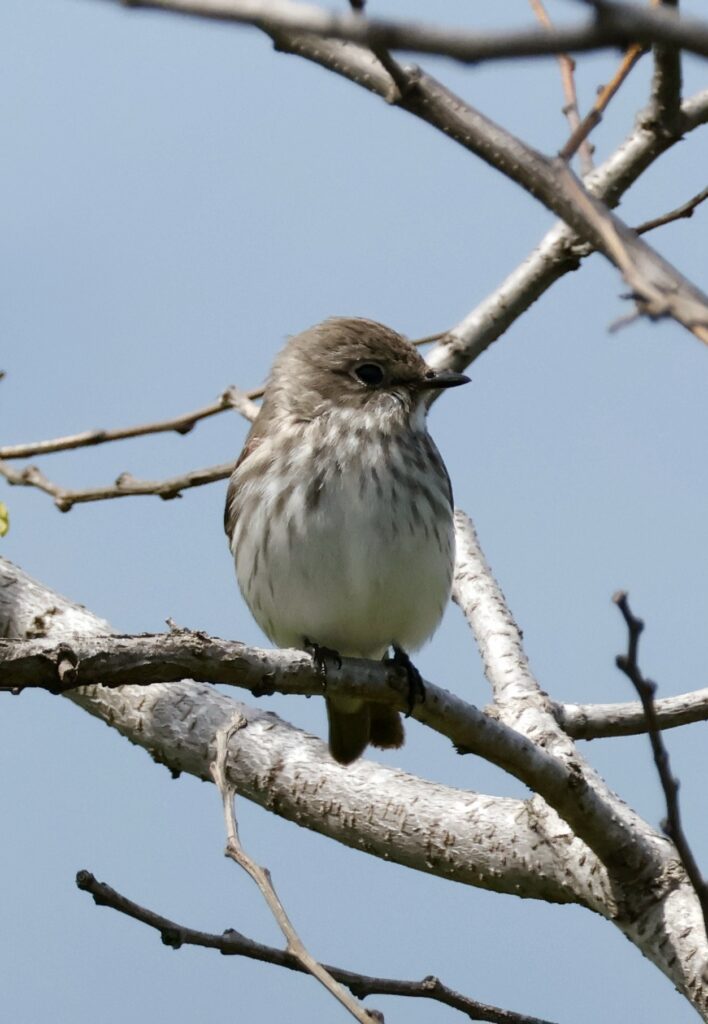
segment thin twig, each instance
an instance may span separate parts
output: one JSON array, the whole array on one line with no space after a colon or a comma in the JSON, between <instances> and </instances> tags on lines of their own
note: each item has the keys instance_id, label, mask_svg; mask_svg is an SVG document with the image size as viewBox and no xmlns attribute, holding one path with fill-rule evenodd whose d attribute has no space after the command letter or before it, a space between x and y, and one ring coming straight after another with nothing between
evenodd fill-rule
<instances>
[{"instance_id":1,"label":"thin twig","mask_svg":"<svg viewBox=\"0 0 708 1024\"><path fill-rule=\"evenodd\" d=\"M416 347L440 341L448 336L450 329L411 340L411 344L418 346Z\"/></svg>"},{"instance_id":2,"label":"thin twig","mask_svg":"<svg viewBox=\"0 0 708 1024\"><path fill-rule=\"evenodd\" d=\"M696 208L708 198L708 186L685 203L673 210L659 217L644 222L635 228L635 232L640 235L680 219L684 219L691 218Z\"/></svg>"},{"instance_id":3,"label":"thin twig","mask_svg":"<svg viewBox=\"0 0 708 1024\"><path fill-rule=\"evenodd\" d=\"M654 703L657 686L643 675L638 665L638 651L639 639L644 627L643 621L635 617L630 608L627 593L619 592L612 598L623 616L628 632L628 642L627 653L616 657L617 667L627 676L634 686L642 703L647 725L647 729L657 770L665 797L667 816L661 823L662 830L673 842L700 903L705 927L708 934L708 886L701 873L682 827L678 794L680 782L671 772L669 756L663 741Z\"/></svg>"},{"instance_id":4,"label":"thin twig","mask_svg":"<svg viewBox=\"0 0 708 1024\"><path fill-rule=\"evenodd\" d=\"M668 317L675 319L703 342L708 344L708 297L649 246L590 193L571 173L567 163L559 158L549 159L486 117L427 73L421 71L414 89L401 100L399 106L432 126L523 187L621 270L643 315L653 319ZM317 63L379 95L387 93L388 81L369 51L301 35L296 38L283 33L274 37L280 50L296 54Z\"/></svg>"},{"instance_id":5,"label":"thin twig","mask_svg":"<svg viewBox=\"0 0 708 1024\"><path fill-rule=\"evenodd\" d=\"M263 396L263 387L244 392L233 386L226 389L215 402L194 411L172 418L128 427L109 430L101 429L86 431L73 435L30 443L0 446L0 460L7 460L33 457L61 451L97 445L120 440L164 432L176 432L183 435L189 433L199 421L215 415L229 409L235 409L251 421L259 411L253 400Z\"/></svg>"},{"instance_id":6,"label":"thin twig","mask_svg":"<svg viewBox=\"0 0 708 1024\"><path fill-rule=\"evenodd\" d=\"M233 735L247 724L242 715L238 714L228 729L218 730L216 737L216 757L210 768L212 777L221 794L227 835L226 855L244 869L257 885L286 940L288 952L294 956L307 972L311 974L362 1024L371 1024L382 1018L374 1011L368 1011L317 961L311 955L302 942L283 906L274 888L269 871L256 863L245 851L240 841L235 813L235 791L226 778L226 758L229 743Z\"/></svg>"},{"instance_id":7,"label":"thin twig","mask_svg":"<svg viewBox=\"0 0 708 1024\"><path fill-rule=\"evenodd\" d=\"M477 359L540 297L560 278L572 271L595 250L587 243L582 243L568 226L555 225L520 265L450 331L445 341L435 348L428 358L432 366L461 371ZM677 143L679 137L658 136L646 118L642 118L622 144L588 179L588 187L612 208L639 176L665 152ZM682 103L682 122L685 131L691 131L708 121L708 89Z\"/></svg>"},{"instance_id":8,"label":"thin twig","mask_svg":"<svg viewBox=\"0 0 708 1024\"><path fill-rule=\"evenodd\" d=\"M62 512L70 511L75 504L140 495L154 495L166 500L181 498L181 491L228 478L233 471L236 459L230 462L189 471L181 475L156 481L139 480L128 473L121 474L113 485L75 490L65 488L48 479L36 466L30 466L17 470L0 461L0 474L12 485L35 487L53 497L55 506Z\"/></svg>"},{"instance_id":9,"label":"thin twig","mask_svg":"<svg viewBox=\"0 0 708 1024\"><path fill-rule=\"evenodd\" d=\"M218 414L229 409L235 409L249 421L253 422L259 410L256 400L264 396L264 385L245 392L234 386L229 386L215 402L196 410L171 418L124 428L91 430L68 436L21 444L0 446L0 461L34 457L62 451L94 446L115 441L164 432L175 432L184 435L190 432L199 421ZM441 340L450 332L443 331L412 340L412 344L420 346ZM19 483L24 482L15 478L10 482ZM0 370L0 380L5 375Z\"/></svg>"},{"instance_id":10,"label":"thin twig","mask_svg":"<svg viewBox=\"0 0 708 1024\"><path fill-rule=\"evenodd\" d=\"M228 408L235 408L250 421L254 420L259 408L252 399L263 397L264 389L260 387L244 393L233 387L228 389L215 404L174 419L110 431L92 431L57 439L0 448L0 473L11 485L33 487L53 497L55 505L60 511L67 512L76 504L126 497L153 495L169 500L181 497L184 490L228 479L235 466L235 460L215 466L195 469L177 476L153 481L137 479L127 472L122 473L113 484L83 489L69 489L51 480L37 467L32 465L16 469L3 462L3 458L18 458L25 455L44 454L170 430L186 433L201 418L213 415ZM412 344L420 346L441 340L449 333L444 331L412 340Z\"/></svg>"},{"instance_id":11,"label":"thin twig","mask_svg":"<svg viewBox=\"0 0 708 1024\"><path fill-rule=\"evenodd\" d=\"M567 118L572 135L579 128L580 118L575 81L575 61L566 53L558 53L557 58L559 65L565 102L563 112ZM593 169L593 146L587 139L583 139L578 148L581 172L584 176ZM541 0L529 0L532 9L539 22L547 29L552 29L552 22Z\"/></svg>"},{"instance_id":12,"label":"thin twig","mask_svg":"<svg viewBox=\"0 0 708 1024\"><path fill-rule=\"evenodd\" d=\"M159 932L163 944L176 950L188 945L217 950L225 956L241 956L301 973L309 973L294 956L286 951L259 943L230 928L219 934L207 933L181 925L130 900L105 883L99 882L91 872L83 870L76 873L77 888L90 894L98 906L106 906ZM429 976L418 982L369 976L330 965L325 965L327 971L360 999L375 994L430 999L460 1011L474 1021L484 1021L493 1024L552 1024L546 1021L472 1000L443 985L436 977Z\"/></svg>"},{"instance_id":13,"label":"thin twig","mask_svg":"<svg viewBox=\"0 0 708 1024\"><path fill-rule=\"evenodd\" d=\"M652 85L652 105L655 125L669 136L676 134L680 126L682 74L680 50L674 46L657 43L653 46L654 70ZM677 14L678 0L652 0L652 6L668 8Z\"/></svg>"},{"instance_id":14,"label":"thin twig","mask_svg":"<svg viewBox=\"0 0 708 1024\"><path fill-rule=\"evenodd\" d=\"M391 80L391 86L389 92L384 98L391 104L398 104L415 85L418 77L418 69L414 66L404 67L395 60L388 49L379 45L373 45L371 49L373 54L389 75Z\"/></svg>"},{"instance_id":15,"label":"thin twig","mask_svg":"<svg viewBox=\"0 0 708 1024\"><path fill-rule=\"evenodd\" d=\"M634 66L646 51L646 46L639 44L632 44L624 55L616 72L610 82L599 90L595 102L590 110L572 133L559 153L560 158L569 162L592 131L601 121L603 114L609 103L625 80Z\"/></svg>"}]
</instances>

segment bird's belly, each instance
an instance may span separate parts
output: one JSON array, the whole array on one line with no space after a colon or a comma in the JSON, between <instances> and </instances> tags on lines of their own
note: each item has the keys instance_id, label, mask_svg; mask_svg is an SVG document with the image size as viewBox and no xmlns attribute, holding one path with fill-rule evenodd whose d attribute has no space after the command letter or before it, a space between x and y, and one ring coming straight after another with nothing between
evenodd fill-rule
<instances>
[{"instance_id":1,"label":"bird's belly","mask_svg":"<svg viewBox=\"0 0 708 1024\"><path fill-rule=\"evenodd\" d=\"M249 522L234 546L237 574L246 600L261 628L279 646L302 646L305 639L351 656L380 657L392 643L413 651L431 635L442 616L450 591L453 561L452 515L442 501L433 505L421 498L418 503L394 499L391 487L363 488L341 479L326 486L314 509L294 494L280 515L269 514L268 501L255 502L240 523Z\"/></svg>"}]
</instances>

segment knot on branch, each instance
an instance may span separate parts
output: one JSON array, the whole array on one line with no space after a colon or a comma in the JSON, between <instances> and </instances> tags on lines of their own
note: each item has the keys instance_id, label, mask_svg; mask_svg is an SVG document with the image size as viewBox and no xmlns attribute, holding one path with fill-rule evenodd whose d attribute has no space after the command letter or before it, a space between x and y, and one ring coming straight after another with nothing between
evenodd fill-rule
<instances>
[{"instance_id":1,"label":"knot on branch","mask_svg":"<svg viewBox=\"0 0 708 1024\"><path fill-rule=\"evenodd\" d=\"M160 937L163 944L177 950L181 948L184 940L180 929L173 927L166 927L161 930Z\"/></svg>"},{"instance_id":2,"label":"knot on branch","mask_svg":"<svg viewBox=\"0 0 708 1024\"><path fill-rule=\"evenodd\" d=\"M102 883L98 882L94 875L88 869L82 869L77 872L75 881L78 888L82 891L89 892L92 896L96 905L108 905L108 900L102 892Z\"/></svg>"}]
</instances>

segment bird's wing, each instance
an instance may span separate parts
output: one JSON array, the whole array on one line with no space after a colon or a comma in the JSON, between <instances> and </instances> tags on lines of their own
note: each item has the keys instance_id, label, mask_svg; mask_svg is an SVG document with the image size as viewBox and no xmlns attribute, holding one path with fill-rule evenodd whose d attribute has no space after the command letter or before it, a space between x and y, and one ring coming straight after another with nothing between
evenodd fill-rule
<instances>
[{"instance_id":1,"label":"bird's wing","mask_svg":"<svg viewBox=\"0 0 708 1024\"><path fill-rule=\"evenodd\" d=\"M252 425L235 466L228 485L224 515L224 528L230 542L235 529L238 517L237 497L242 481L242 475L238 473L240 468L246 460L261 444L266 427L262 410L261 410Z\"/></svg>"}]
</instances>

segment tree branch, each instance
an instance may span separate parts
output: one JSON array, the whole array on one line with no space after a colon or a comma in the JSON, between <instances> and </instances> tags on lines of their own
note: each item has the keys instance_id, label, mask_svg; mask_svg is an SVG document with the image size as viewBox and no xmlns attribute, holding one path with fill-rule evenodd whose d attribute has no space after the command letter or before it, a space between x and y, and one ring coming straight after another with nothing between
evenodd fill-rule
<instances>
[{"instance_id":1,"label":"tree branch","mask_svg":"<svg viewBox=\"0 0 708 1024\"><path fill-rule=\"evenodd\" d=\"M428 360L433 367L462 370L477 358L495 341L539 298L559 279L579 266L581 260L593 252L592 246L581 244L577 234L562 223L553 227L530 254L496 289L465 317L429 355ZM610 206L616 205L624 193L659 156L679 140L678 136L670 138L657 132L651 122L651 111L640 115L636 127L621 146L585 180L586 187ZM708 121L708 90L704 90L684 103L681 110L685 132L690 131Z\"/></svg>"},{"instance_id":2,"label":"tree branch","mask_svg":"<svg viewBox=\"0 0 708 1024\"><path fill-rule=\"evenodd\" d=\"M557 55L565 100L563 111L567 118L573 138L580 124L580 118L574 74L575 70L575 61L566 53L561 53ZM581 171L583 176L591 171L593 167L593 147L585 137L575 146L579 154ZM552 23L544 6L542 0L529 0L532 9L538 21L547 29L553 29Z\"/></svg>"},{"instance_id":3,"label":"tree branch","mask_svg":"<svg viewBox=\"0 0 708 1024\"><path fill-rule=\"evenodd\" d=\"M640 313L654 319L670 315L708 345L708 298L594 197L572 173L563 160L545 157L481 114L428 75L420 72L415 87L402 97L398 105L433 126L517 183L559 216L587 243L600 252L619 269L632 290L632 295ZM278 48L309 59L381 96L386 95L388 78L378 73L374 58L360 48L305 36L289 36L284 33L273 37Z\"/></svg>"},{"instance_id":4,"label":"tree branch","mask_svg":"<svg viewBox=\"0 0 708 1024\"><path fill-rule=\"evenodd\" d=\"M304 652L259 649L183 629L169 634L89 637L56 643L45 640L0 640L1 692L19 694L25 689L44 689L55 694L69 694L80 686L99 685L113 689L127 685L148 686L189 676L198 681L238 686L259 698L277 692L290 695L323 696L325 692L390 704L401 710L407 710L408 688L406 679L392 666L358 659L342 659L342 665L330 667L326 685ZM591 704L551 704L551 712L562 729L572 738L586 740L644 734L648 728L641 703ZM708 720L708 687L655 701L657 724L663 730ZM413 710L415 718L456 742L463 740L459 722L447 722L447 702L451 695L426 680L427 703L441 712L427 719L425 703ZM509 630L499 629L487 618L485 659L509 667L513 653L507 644L516 645L513 623ZM510 673L497 689L503 705L507 688L518 691L518 680ZM455 705L456 716L465 711L473 715L477 710L461 701ZM494 607L497 598L491 593L484 598L484 605ZM492 706L488 712L497 717L500 709ZM476 584L485 585L483 576Z\"/></svg>"},{"instance_id":5,"label":"tree branch","mask_svg":"<svg viewBox=\"0 0 708 1024\"><path fill-rule=\"evenodd\" d=\"M654 70L652 84L652 109L658 130L671 135L676 133L679 127L680 119L682 75L680 50L676 46L664 45L657 41L654 46ZM662 6L676 15L678 7L678 0L652 0L654 7Z\"/></svg>"},{"instance_id":6,"label":"tree branch","mask_svg":"<svg viewBox=\"0 0 708 1024\"><path fill-rule=\"evenodd\" d=\"M602 862L616 862L618 877L630 882L638 876L638 859L650 865L656 854L654 839L583 760L553 718L548 698L518 681L516 667L507 665L502 651L496 652L501 670L510 672L509 698L501 704L502 722L451 693L425 681L425 701L414 706L412 717L450 739L460 752L477 754L521 780L553 809ZM279 650L267 651L184 631L155 636L123 637L72 636L56 644L50 639L0 641L0 654L5 687L20 688L26 681L40 683L54 692L100 685L115 693L127 686L151 687L187 677L243 687L254 693L323 694L324 684L310 656L303 652ZM327 694L363 697L376 701L383 699L404 710L408 688L404 674L379 662L343 658L342 667L327 671ZM487 665L491 660L484 648L488 637L477 635ZM544 746L535 743L535 736L544 731Z\"/></svg>"},{"instance_id":7,"label":"tree branch","mask_svg":"<svg viewBox=\"0 0 708 1024\"><path fill-rule=\"evenodd\" d=\"M139 480L128 473L121 474L112 485L92 488L72 490L52 482L34 465L17 470L0 461L0 474L12 485L34 487L52 496L56 507L63 512L70 511L75 504L141 495L154 495L166 500L180 498L184 490L227 479L232 473L236 463L235 458L229 462L210 467L191 470L181 475L156 481Z\"/></svg>"},{"instance_id":8,"label":"tree branch","mask_svg":"<svg viewBox=\"0 0 708 1024\"><path fill-rule=\"evenodd\" d=\"M640 313L654 319L665 315L674 318L703 341L708 344L708 299L591 195L563 163L547 159L478 112L422 71L416 79L415 87L400 97L399 105L441 131L521 185L567 223L619 268L631 289ZM354 47L346 48L327 39L313 41L313 35L297 35L298 31L317 32L317 28L304 28L299 18L304 13L331 26L350 21L357 31L345 37L391 49L393 44L387 33L367 36L367 22L358 13L338 16L284 2L264 8L249 1L224 3L219 0L202 0L198 5L181 0L137 0L137 4L196 13L211 17L227 17L257 25L271 35L279 49L302 55L386 98L390 98L389 77L372 73L371 58ZM662 26L662 39L672 43L685 27L676 16L659 9L648 12L624 5L602 3L602 23L617 16L624 23L636 12L639 26ZM701 36L701 25L694 25L694 38Z\"/></svg>"},{"instance_id":9,"label":"tree branch","mask_svg":"<svg viewBox=\"0 0 708 1024\"><path fill-rule=\"evenodd\" d=\"M563 52L584 52L616 47L625 48L629 40L649 45L660 41L704 56L708 55L708 24L702 19L679 17L670 11L641 9L634 4L597 2L598 16L587 20L584 25L540 30L536 28L485 34L460 28L445 29L436 26L365 18L360 13L338 14L312 5L279 0L187 0L122 0L129 7L161 10L208 19L250 24L270 34L295 33L350 42L373 50L377 48L446 56L467 64L506 58L556 55Z\"/></svg>"},{"instance_id":10,"label":"tree branch","mask_svg":"<svg viewBox=\"0 0 708 1024\"><path fill-rule=\"evenodd\" d=\"M125 497L151 495L167 500L181 497L184 490L227 479L233 472L235 461L189 471L178 476L154 481L140 480L124 471L112 485L82 489L69 489L51 480L37 467L32 465L15 469L1 460L54 453L58 451L96 445L153 433L175 430L179 433L188 433L197 421L230 408L235 409L252 422L260 409L252 399L264 396L262 387L243 392L232 386L224 392L217 402L200 410L167 420L112 430L88 431L65 437L31 443L6 446L0 449L0 474L10 485L33 487L52 496L58 509L64 512L70 511L74 504ZM414 340L410 343L420 346L441 340L448 332L438 332Z\"/></svg>"},{"instance_id":11,"label":"tree branch","mask_svg":"<svg viewBox=\"0 0 708 1024\"><path fill-rule=\"evenodd\" d=\"M402 100L400 105L437 128L518 183L554 212L619 269L631 289L639 312L653 319L670 316L708 344L708 297L681 275L588 191L562 160L551 160L536 152L454 96L429 76L422 74L415 91Z\"/></svg>"},{"instance_id":12,"label":"tree branch","mask_svg":"<svg viewBox=\"0 0 708 1024\"><path fill-rule=\"evenodd\" d=\"M553 715L563 730L572 738L587 740L645 734L649 730L641 701L628 703L598 704L552 704ZM708 720L708 687L699 690L653 701L657 725L662 731L685 725Z\"/></svg>"},{"instance_id":13,"label":"tree branch","mask_svg":"<svg viewBox=\"0 0 708 1024\"><path fill-rule=\"evenodd\" d=\"M579 902L610 918L701 1010L707 1010L708 998L702 979L708 957L705 936L695 930L697 899L673 858L672 848L623 805L607 804L571 763L560 767L559 788L582 815L592 802L602 812L607 858L613 877L586 845L538 796L527 801L485 796L434 784L362 759L345 770L331 762L323 742L302 733L275 717L236 703L209 687L183 682L169 686L111 689L98 686L71 691L70 699L147 750L174 773L185 771L206 779L216 733L231 722L237 710L247 721L228 764L229 778L242 795L295 822L365 852L467 884L557 902ZM32 580L0 558L0 634L7 637L38 636L74 644L78 638L109 632L108 624ZM497 730L481 715L482 731L489 725L487 744L492 752L500 739L513 744L513 730ZM612 845L625 822L632 842ZM627 882L619 881L617 865L626 868ZM556 762L539 748L541 760Z\"/></svg>"},{"instance_id":14,"label":"tree branch","mask_svg":"<svg viewBox=\"0 0 708 1024\"><path fill-rule=\"evenodd\" d=\"M78 888L90 894L97 906L106 906L159 932L162 943L176 950L188 945L217 950L225 956L240 956L281 967L300 973L307 972L294 955L286 951L259 943L230 928L219 934L206 933L181 925L130 900L105 883L98 881L87 869L77 872L76 883ZM485 1021L494 1024L552 1024L547 1021L480 1003L458 993L444 985L435 977L429 976L420 981L411 981L373 977L330 965L323 965L330 974L360 999L370 995L391 995L429 999L460 1011L474 1021Z\"/></svg>"},{"instance_id":15,"label":"tree branch","mask_svg":"<svg viewBox=\"0 0 708 1024\"><path fill-rule=\"evenodd\" d=\"M632 44L625 53L616 72L609 83L601 88L591 109L571 134L569 138L558 154L562 160L570 161L580 147L587 143L588 136L600 122L607 107L642 55L646 52L646 48L639 44Z\"/></svg>"},{"instance_id":16,"label":"tree branch","mask_svg":"<svg viewBox=\"0 0 708 1024\"><path fill-rule=\"evenodd\" d=\"M707 188L698 193L685 203L671 211L661 216L644 222L635 228L636 234L643 234L650 231L680 219L684 219L691 218L696 208L708 198L708 188Z\"/></svg>"},{"instance_id":17,"label":"tree branch","mask_svg":"<svg viewBox=\"0 0 708 1024\"><path fill-rule=\"evenodd\" d=\"M215 733L229 724L237 711L250 723L238 735L238 754L228 763L229 778L240 794L286 819L361 851L466 884L554 902L582 902L601 913L614 913L615 902L605 869L567 826L532 802L485 796L432 783L363 759L344 770L330 759L326 745L269 713L238 703L213 688L193 682L110 689L103 686L76 688L66 695L78 706L111 725L176 775L185 772L208 780ZM78 642L110 633L109 624L28 577L25 573L0 557L0 637L42 637L50 643L73 648ZM561 840L568 855L561 869L554 844ZM499 852L514 849L500 871Z\"/></svg>"},{"instance_id":18,"label":"tree branch","mask_svg":"<svg viewBox=\"0 0 708 1024\"><path fill-rule=\"evenodd\" d=\"M326 969L309 953L292 923L273 885L270 872L259 865L247 854L240 840L235 813L235 791L227 780L226 767L229 744L232 737L238 730L247 726L247 720L238 713L228 728L217 733L215 758L210 767L210 773L221 795L227 836L226 855L242 868L256 884L281 931L286 940L288 952L293 955L301 966L321 983L360 1024L373 1024L382 1017L379 1013L366 1011L346 988L336 981Z\"/></svg>"},{"instance_id":19,"label":"tree branch","mask_svg":"<svg viewBox=\"0 0 708 1024\"><path fill-rule=\"evenodd\" d=\"M628 646L626 655L617 655L616 665L634 685L642 704L655 763L666 801L667 817L661 824L662 829L675 845L687 874L696 892L701 906L705 929L708 934L708 887L702 875L682 826L678 794L680 782L672 775L668 753L663 741L654 706L654 697L658 686L643 675L638 663L638 651L639 639L644 628L644 622L633 615L626 592L618 592L613 599L623 616L628 632Z\"/></svg>"},{"instance_id":20,"label":"tree branch","mask_svg":"<svg viewBox=\"0 0 708 1024\"><path fill-rule=\"evenodd\" d=\"M562 223L551 229L532 253L498 288L451 330L415 340L415 345L440 340L440 344L429 354L428 361L436 368L464 369L504 333L515 320L558 279L578 267L580 260L594 251L593 246L579 241L578 234ZM158 481L138 481L124 473L113 486L73 491L51 482L33 466L15 470L0 463L0 474L12 484L37 487L53 496L59 509L67 512L75 503L154 493L166 499L180 496L180 490L227 478L232 470L232 463L195 470L181 476ZM638 125L618 150L585 181L587 188L612 207L650 164L677 141L679 137L657 132L650 110L639 117ZM708 121L708 89L685 101L681 109L682 130L687 133ZM378 81L377 63L371 56L360 51L348 55L349 72L357 68L363 85ZM692 200L678 211L642 225L637 230L638 234L680 216L688 216L705 195L701 193ZM326 61L336 61L337 44L323 44ZM385 93L387 78L381 73L380 92ZM42 446L61 443L64 439L36 443ZM12 452L24 448L34 448L29 446L11 446ZM261 388L247 393L255 398ZM315 60L310 46L307 55Z\"/></svg>"},{"instance_id":21,"label":"tree branch","mask_svg":"<svg viewBox=\"0 0 708 1024\"><path fill-rule=\"evenodd\" d=\"M253 400L263 396L263 388L258 388L244 393L232 385L224 391L214 403L176 417L129 427L109 430L103 429L86 431L64 437L23 444L0 446L0 460L10 460L48 454L60 451L92 446L135 437L164 432L176 432L183 435L189 433L198 422L229 409L234 409L250 420L254 419L258 409Z\"/></svg>"},{"instance_id":22,"label":"tree branch","mask_svg":"<svg viewBox=\"0 0 708 1024\"><path fill-rule=\"evenodd\" d=\"M492 688L497 712L514 714L514 707L528 703L550 707L530 669L523 647L521 635L482 551L471 519L460 510L455 510L456 558L452 597L461 609L477 641L487 677Z\"/></svg>"}]
</instances>

